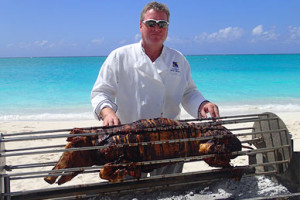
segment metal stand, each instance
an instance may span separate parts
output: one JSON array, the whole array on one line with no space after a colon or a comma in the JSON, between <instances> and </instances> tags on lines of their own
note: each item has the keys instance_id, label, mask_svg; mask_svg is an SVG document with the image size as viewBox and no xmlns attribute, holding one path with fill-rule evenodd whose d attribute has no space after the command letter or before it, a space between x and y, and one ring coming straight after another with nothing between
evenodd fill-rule
<instances>
[{"instance_id":1,"label":"metal stand","mask_svg":"<svg viewBox=\"0 0 300 200\"><path fill-rule=\"evenodd\" d=\"M25 133L1 134L0 141L1 152L0 159L0 196L0 200L7 200L52 199L81 199L103 195L128 194L141 191L144 192L154 191L158 189L166 191L200 184L207 184L220 179L237 178L237 173L240 175L245 174L250 176L261 175L275 175L282 180L292 181L295 185L295 191L299 191L300 157L300 153L292 153L292 144L288 130L280 118L272 113L231 116L227 116L216 119L188 120L195 123L226 126L229 130L239 138L243 144L249 145L253 145L257 148L252 150L246 149L236 152L232 152L233 155L240 156L248 156L250 162L244 166L235 166L231 168L223 169L201 170L191 173L175 174L146 178L138 180L134 179L118 183L99 182L88 184L79 184L68 186L58 186L55 188L34 188L24 191L11 191L11 184L17 180L31 179L40 181L43 177L47 176L56 162L54 161L35 163L15 163L11 166L6 165L5 159L15 156L24 157L37 154L41 154L45 156L56 153L60 154L66 150L62 144L58 144L50 146L46 146L44 140L71 137L68 133L71 129L54 130ZM188 157L144 162L143 164L174 162L187 162L200 161L206 158L216 156L214 155L201 155L203 156ZM38 141L36 146L12 149L7 149L3 147L6 142L19 142L22 141ZM64 170L70 172L86 170L83 173L94 173L98 177L99 169L103 166L91 166L93 167L71 168ZM94 147L75 148L71 151L81 151L93 149L98 149L103 147L96 146ZM163 141L166 142L186 142L184 138L176 141ZM28 157L27 161L33 161ZM56 172L63 174L61 170ZM200 138L192 138L197 140ZM33 168L38 170L33 171ZM290 163L292 157L292 163Z\"/></svg>"}]
</instances>

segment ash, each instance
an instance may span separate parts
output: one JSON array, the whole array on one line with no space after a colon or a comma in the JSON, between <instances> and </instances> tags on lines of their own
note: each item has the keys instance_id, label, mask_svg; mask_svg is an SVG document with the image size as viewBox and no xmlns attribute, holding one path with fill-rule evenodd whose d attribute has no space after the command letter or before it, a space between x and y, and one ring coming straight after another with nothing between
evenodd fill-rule
<instances>
[{"instance_id":1,"label":"ash","mask_svg":"<svg viewBox=\"0 0 300 200\"><path fill-rule=\"evenodd\" d=\"M113 200L117 199L122 200L128 199L135 200L203 200L232 199L236 200L249 198L262 197L270 197L274 196L291 194L286 187L277 182L275 178L271 178L264 176L253 176L251 177L242 177L241 181L227 180L221 180L218 182L211 185L197 188L198 187L193 187L192 189L181 192L172 192L153 191L150 193L146 193L142 195L126 195L119 197L115 198L105 197L99 198L102 200Z\"/></svg>"},{"instance_id":2,"label":"ash","mask_svg":"<svg viewBox=\"0 0 300 200\"><path fill-rule=\"evenodd\" d=\"M214 199L241 199L259 197L267 197L281 195L290 194L287 188L282 185L275 180L270 180L272 179L264 176L256 176L252 177L243 177L240 181L228 180L223 180L210 186L208 186L202 189L190 191L184 195L174 196L169 197L165 198L156 198L162 200L198 200L203 199L207 200Z\"/></svg>"}]
</instances>

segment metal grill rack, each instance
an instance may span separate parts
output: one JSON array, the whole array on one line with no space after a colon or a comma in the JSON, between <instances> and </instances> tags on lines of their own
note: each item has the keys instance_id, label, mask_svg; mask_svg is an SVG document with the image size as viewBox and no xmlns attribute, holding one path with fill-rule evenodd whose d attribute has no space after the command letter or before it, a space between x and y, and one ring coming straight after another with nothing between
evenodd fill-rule
<instances>
[{"instance_id":1,"label":"metal grill rack","mask_svg":"<svg viewBox=\"0 0 300 200\"><path fill-rule=\"evenodd\" d=\"M1 147L0 168L1 199L7 200L52 199L71 199L86 198L110 195L117 195L135 192L144 192L156 190L170 190L198 184L206 184L211 183L217 180L230 178L234 177L236 173L243 173L244 176L284 174L289 167L293 151L290 135L285 125L279 117L272 113L257 114L229 116L211 119L193 120L181 120L186 122L215 124L216 125L220 124L225 126L241 140L243 145L252 147L252 149L245 148L232 154L245 157L245 164L240 165L232 161L233 168L228 169L212 168L208 170L200 170L184 173L158 176L136 179L125 180L119 183L110 183L99 178L99 171L103 166L85 167L84 172L63 186L50 185L42 180L51 170L58 160L61 154L65 151L66 137L69 137L70 129L66 129L32 132L27 132L7 134L1 134L1 138L0 143ZM212 157L215 155L202 155L204 156L185 157L173 159L136 163L145 165L148 164L176 162L183 162L187 165L197 164L201 163L204 158ZM75 171L82 170L84 168L70 168L56 171L60 173L65 172L65 174ZM84 147L68 149L66 150L82 150L98 149L103 147ZM39 188L33 188L30 184L34 182L39 184ZM183 140L169 141L167 142L184 142L184 138ZM47 145L50 143L56 145Z\"/></svg>"}]
</instances>

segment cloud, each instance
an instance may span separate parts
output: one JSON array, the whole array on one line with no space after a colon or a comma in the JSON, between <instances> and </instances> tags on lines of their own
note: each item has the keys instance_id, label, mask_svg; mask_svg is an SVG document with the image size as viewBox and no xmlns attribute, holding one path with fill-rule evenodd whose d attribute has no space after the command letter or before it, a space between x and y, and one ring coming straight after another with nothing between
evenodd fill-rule
<instances>
[{"instance_id":1,"label":"cloud","mask_svg":"<svg viewBox=\"0 0 300 200\"><path fill-rule=\"evenodd\" d=\"M176 37L172 37L168 36L166 40L167 42L171 43L175 44L173 43L180 44L186 44L186 40Z\"/></svg>"},{"instance_id":2,"label":"cloud","mask_svg":"<svg viewBox=\"0 0 300 200\"><path fill-rule=\"evenodd\" d=\"M220 31L214 32L209 34L205 32L197 36L195 36L195 40L198 41L231 41L236 40L242 37L244 33L243 29L238 27L230 27L232 26L222 29L218 30Z\"/></svg>"},{"instance_id":3,"label":"cloud","mask_svg":"<svg viewBox=\"0 0 300 200\"><path fill-rule=\"evenodd\" d=\"M49 41L48 40L44 40L38 41L38 40L33 42L27 43L20 43L20 48L31 48L38 47L47 48L51 48L55 46L55 43L49 43Z\"/></svg>"},{"instance_id":4,"label":"cloud","mask_svg":"<svg viewBox=\"0 0 300 200\"><path fill-rule=\"evenodd\" d=\"M296 40L300 39L300 26L298 27L289 26L288 29L288 30L290 34L290 39L292 40Z\"/></svg>"},{"instance_id":5,"label":"cloud","mask_svg":"<svg viewBox=\"0 0 300 200\"><path fill-rule=\"evenodd\" d=\"M76 43L66 43L66 42L62 40L54 42L50 42L47 40L40 40L42 41L36 40L38 41L28 42L21 42L15 45L16 44L12 44L9 46L6 47L8 48L14 46L19 46L17 47L21 49L25 49L44 48L42 49L51 48L67 48L72 47L70 48L76 47L79 45Z\"/></svg>"},{"instance_id":6,"label":"cloud","mask_svg":"<svg viewBox=\"0 0 300 200\"><path fill-rule=\"evenodd\" d=\"M252 29L252 36L255 38L252 38L251 42L263 41L276 40L279 38L280 34L279 34L275 32L275 27L274 27L269 30L264 31L263 25L259 25Z\"/></svg>"},{"instance_id":7,"label":"cloud","mask_svg":"<svg viewBox=\"0 0 300 200\"><path fill-rule=\"evenodd\" d=\"M122 45L126 44L128 42L126 41L128 40L124 39L120 41L119 44Z\"/></svg>"},{"instance_id":8,"label":"cloud","mask_svg":"<svg viewBox=\"0 0 300 200\"><path fill-rule=\"evenodd\" d=\"M93 39L91 42L98 45L102 44L104 40L104 38L99 38L101 39Z\"/></svg>"},{"instance_id":9,"label":"cloud","mask_svg":"<svg viewBox=\"0 0 300 200\"><path fill-rule=\"evenodd\" d=\"M44 40L40 41L35 41L34 44L38 46L42 46L40 47L47 46L45 45L49 42L47 40Z\"/></svg>"},{"instance_id":10,"label":"cloud","mask_svg":"<svg viewBox=\"0 0 300 200\"><path fill-rule=\"evenodd\" d=\"M18 45L19 48L22 49L27 49L32 47L32 43L24 42L20 42Z\"/></svg>"},{"instance_id":11,"label":"cloud","mask_svg":"<svg viewBox=\"0 0 300 200\"><path fill-rule=\"evenodd\" d=\"M50 48L55 47L57 45L54 43L52 43L47 46Z\"/></svg>"},{"instance_id":12,"label":"cloud","mask_svg":"<svg viewBox=\"0 0 300 200\"><path fill-rule=\"evenodd\" d=\"M134 40L137 42L141 40L141 34L136 34Z\"/></svg>"},{"instance_id":13,"label":"cloud","mask_svg":"<svg viewBox=\"0 0 300 200\"><path fill-rule=\"evenodd\" d=\"M261 35L263 31L263 26L261 25L259 25L252 30L252 35Z\"/></svg>"},{"instance_id":14,"label":"cloud","mask_svg":"<svg viewBox=\"0 0 300 200\"><path fill-rule=\"evenodd\" d=\"M5 46L8 48L13 47L15 45L12 43L10 43Z\"/></svg>"}]
</instances>

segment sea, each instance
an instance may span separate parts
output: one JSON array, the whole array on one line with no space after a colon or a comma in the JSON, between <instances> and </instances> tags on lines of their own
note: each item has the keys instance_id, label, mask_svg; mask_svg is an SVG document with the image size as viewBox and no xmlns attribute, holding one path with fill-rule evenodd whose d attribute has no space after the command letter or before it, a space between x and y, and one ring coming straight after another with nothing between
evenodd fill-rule
<instances>
[{"instance_id":1,"label":"sea","mask_svg":"<svg viewBox=\"0 0 300 200\"><path fill-rule=\"evenodd\" d=\"M44 57L22 58L0 58L0 121L31 120L81 120L94 119L92 113L92 107L90 101L90 93L102 65L106 57ZM192 76L195 83L205 98L212 102L216 103L219 107L221 115L250 114L255 114L265 112L300 112L300 54L260 54L256 55L199 55L185 56L190 64Z\"/></svg>"}]
</instances>

